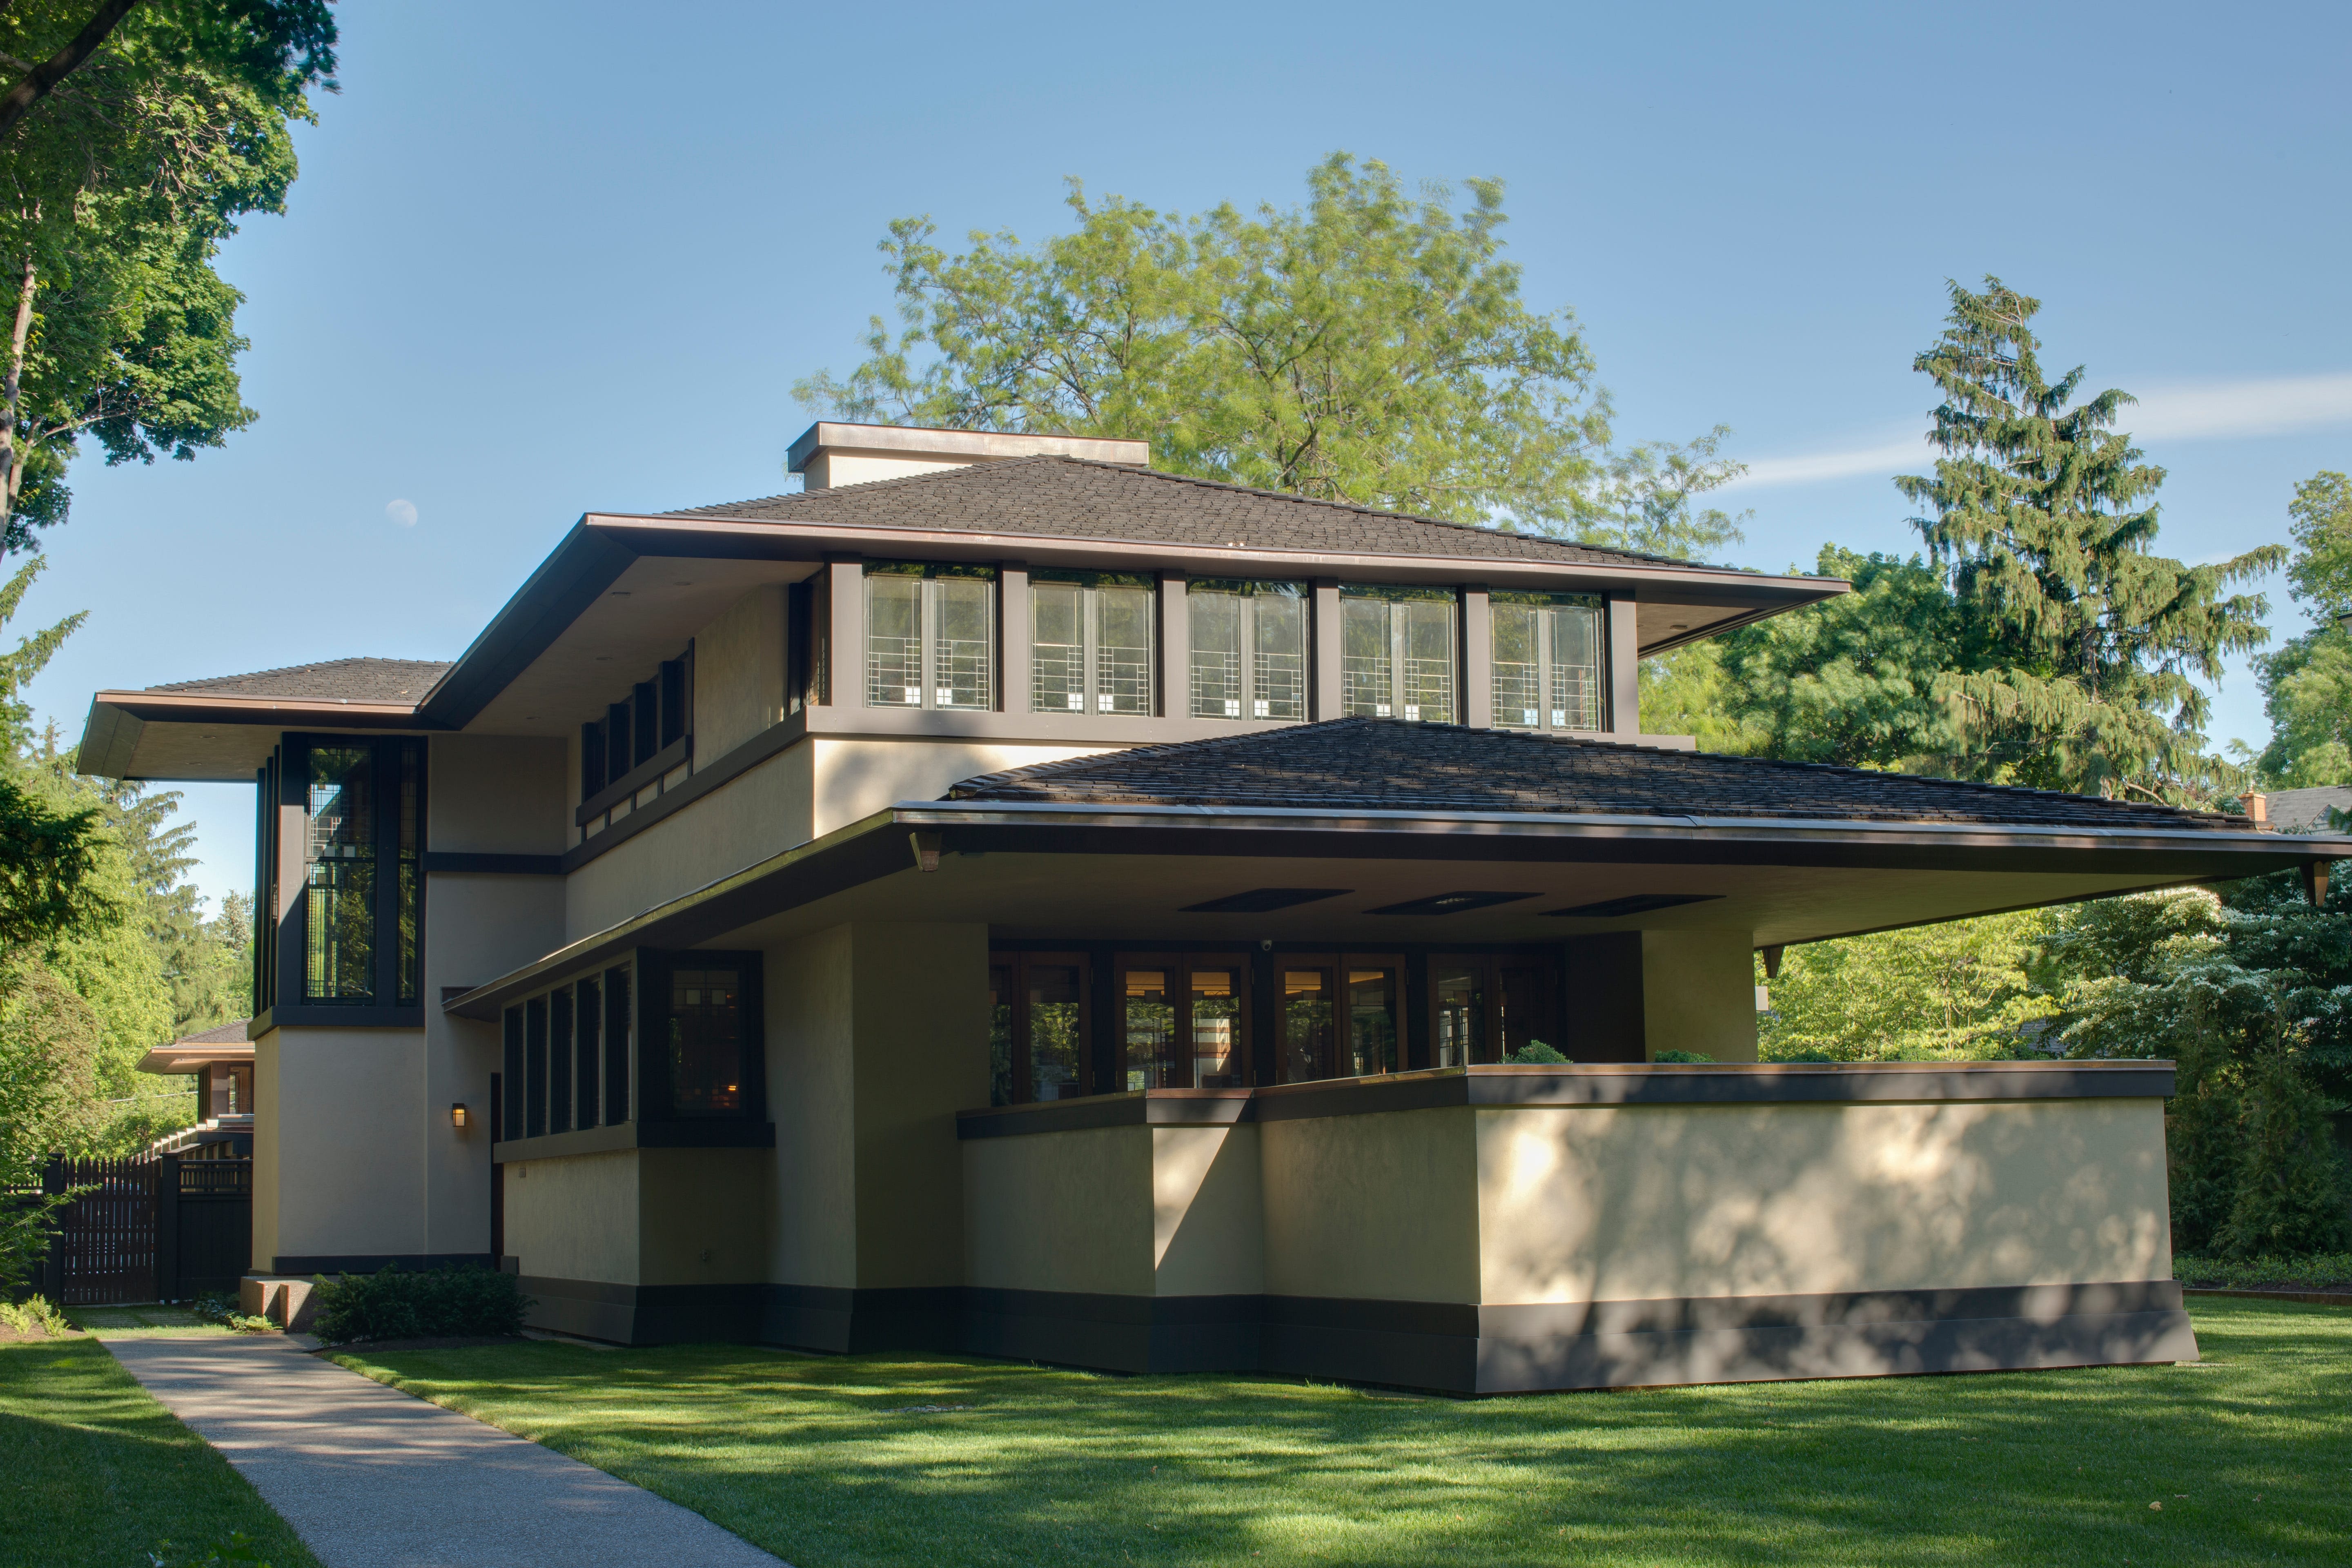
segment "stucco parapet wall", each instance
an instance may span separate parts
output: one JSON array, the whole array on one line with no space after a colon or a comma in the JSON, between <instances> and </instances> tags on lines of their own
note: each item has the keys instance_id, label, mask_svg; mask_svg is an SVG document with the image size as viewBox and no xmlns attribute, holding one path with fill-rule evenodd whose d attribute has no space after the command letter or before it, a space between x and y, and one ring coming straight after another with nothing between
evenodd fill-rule
<instances>
[{"instance_id":1,"label":"stucco parapet wall","mask_svg":"<svg viewBox=\"0 0 2352 1568\"><path fill-rule=\"evenodd\" d=\"M644 1122L633 1121L593 1129L499 1141L493 1144L492 1162L498 1163L578 1156L641 1149L772 1148L775 1145L774 1123L731 1121Z\"/></svg>"},{"instance_id":2,"label":"stucco parapet wall","mask_svg":"<svg viewBox=\"0 0 2352 1568\"><path fill-rule=\"evenodd\" d=\"M1966 1103L2068 1100L2169 1098L2174 1091L2175 1064L2160 1061L1819 1064L1480 1066L1233 1090L1148 1090L959 1112L958 1137L967 1140L1123 1126L1210 1126L1463 1107L1479 1108L1741 1104Z\"/></svg>"}]
</instances>

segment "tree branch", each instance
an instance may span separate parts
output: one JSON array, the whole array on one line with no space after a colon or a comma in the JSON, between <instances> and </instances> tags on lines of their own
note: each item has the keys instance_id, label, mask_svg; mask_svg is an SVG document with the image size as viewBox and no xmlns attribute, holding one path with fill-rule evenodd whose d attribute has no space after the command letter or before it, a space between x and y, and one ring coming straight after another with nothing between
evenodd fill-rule
<instances>
[{"instance_id":1,"label":"tree branch","mask_svg":"<svg viewBox=\"0 0 2352 1568\"><path fill-rule=\"evenodd\" d=\"M0 101L0 135L4 135L40 100L47 96L106 41L111 33L140 0L102 0L95 15L76 37L25 76Z\"/></svg>"}]
</instances>

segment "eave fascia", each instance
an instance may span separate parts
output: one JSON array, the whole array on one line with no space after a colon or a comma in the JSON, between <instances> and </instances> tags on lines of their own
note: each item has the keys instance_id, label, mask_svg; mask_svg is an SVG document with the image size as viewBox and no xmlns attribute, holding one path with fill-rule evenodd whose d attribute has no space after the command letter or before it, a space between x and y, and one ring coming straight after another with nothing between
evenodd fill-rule
<instances>
[{"instance_id":1,"label":"eave fascia","mask_svg":"<svg viewBox=\"0 0 2352 1568\"><path fill-rule=\"evenodd\" d=\"M317 698L282 699L239 696L107 690L96 693L92 704L110 707L144 722L254 724L290 730L306 728L425 730L436 727L420 716L417 705L373 703Z\"/></svg>"},{"instance_id":2,"label":"eave fascia","mask_svg":"<svg viewBox=\"0 0 2352 1568\"><path fill-rule=\"evenodd\" d=\"M1900 865L1889 853L1906 851L1993 870L1996 851L2039 865L2057 854L2181 861L2176 873L2136 872L2176 884L2214 879L2213 856L2244 858L2222 875L2252 875L2320 859L2352 858L2352 835L2290 836L2208 829L2040 828L2020 826L1704 816L1696 815L1458 813L907 800L588 936L443 1003L445 1014L494 1020L506 1004L602 966L638 946L687 947L912 867L911 833L939 832L943 853L971 849L1040 854L1170 853L1191 848L1169 837L1230 832L1243 852L1344 855L1388 839L1392 858L1538 858L1746 863L1852 864L1856 850L1869 862ZM768 886L798 878L804 884L785 893ZM1283 839L1283 850L1249 841ZM1564 936L1584 922L1563 922Z\"/></svg>"}]
</instances>

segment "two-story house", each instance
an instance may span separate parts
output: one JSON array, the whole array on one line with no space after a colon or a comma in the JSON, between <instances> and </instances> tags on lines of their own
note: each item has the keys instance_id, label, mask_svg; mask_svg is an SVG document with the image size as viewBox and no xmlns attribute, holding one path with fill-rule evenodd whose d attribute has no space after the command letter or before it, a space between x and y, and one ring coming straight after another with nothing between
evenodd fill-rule
<instances>
[{"instance_id":1,"label":"two-story house","mask_svg":"<svg viewBox=\"0 0 2352 1568\"><path fill-rule=\"evenodd\" d=\"M1843 934L2305 864L2347 847L2160 806L1712 755L1641 731L1640 658L1845 591L1837 582L1760 575L1155 474L1143 443L824 424L792 447L803 492L656 515L585 515L454 665L362 658L97 695L81 765L109 777L253 781L258 798L255 1260L258 1275L506 1259L551 1327L620 1342L722 1336L824 1350L929 1346L1111 1368L1254 1368L1465 1391L2171 1359L2195 1354L2168 1256L2162 1063L1757 1065L1755 955Z\"/></svg>"}]
</instances>

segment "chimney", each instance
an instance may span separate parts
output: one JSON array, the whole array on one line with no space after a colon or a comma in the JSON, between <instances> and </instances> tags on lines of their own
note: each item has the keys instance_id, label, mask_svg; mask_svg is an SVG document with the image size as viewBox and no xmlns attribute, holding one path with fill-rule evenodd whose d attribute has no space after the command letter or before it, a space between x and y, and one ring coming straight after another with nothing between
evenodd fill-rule
<instances>
[{"instance_id":1,"label":"chimney","mask_svg":"<svg viewBox=\"0 0 2352 1568\"><path fill-rule=\"evenodd\" d=\"M2247 816L2257 829L2267 829L2269 825L2267 814L2267 798L2263 793L2248 793L2241 796L2241 803Z\"/></svg>"},{"instance_id":2,"label":"chimney","mask_svg":"<svg viewBox=\"0 0 2352 1568\"><path fill-rule=\"evenodd\" d=\"M1056 455L1140 468L1150 467L1149 442L1141 440L846 424L825 421L812 426L789 447L788 471L803 474L806 489L816 490L1013 458Z\"/></svg>"}]
</instances>

